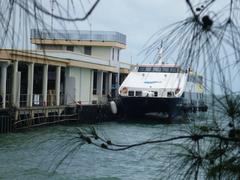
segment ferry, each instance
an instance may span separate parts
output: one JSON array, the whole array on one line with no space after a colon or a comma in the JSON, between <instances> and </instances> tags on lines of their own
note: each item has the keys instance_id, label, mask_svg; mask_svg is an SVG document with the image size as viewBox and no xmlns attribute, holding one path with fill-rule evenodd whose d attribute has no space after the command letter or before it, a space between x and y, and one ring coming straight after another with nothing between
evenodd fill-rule
<instances>
[{"instance_id":1,"label":"ferry","mask_svg":"<svg viewBox=\"0 0 240 180\"><path fill-rule=\"evenodd\" d=\"M126 116L130 116L141 117L150 113L156 113L164 115L165 117L172 118L187 112L207 111L207 107L204 101L204 96L203 77L195 72L193 72L190 68L186 69L181 68L181 66L174 64L167 64L160 60L159 59L159 63L151 64L139 65L134 68L129 74L120 86L118 91L122 107Z\"/></svg>"}]
</instances>

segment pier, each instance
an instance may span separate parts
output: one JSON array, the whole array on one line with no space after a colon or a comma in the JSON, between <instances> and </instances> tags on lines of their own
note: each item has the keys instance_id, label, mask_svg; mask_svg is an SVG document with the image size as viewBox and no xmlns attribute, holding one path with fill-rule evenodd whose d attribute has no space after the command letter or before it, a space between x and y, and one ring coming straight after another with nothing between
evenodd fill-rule
<instances>
[{"instance_id":1,"label":"pier","mask_svg":"<svg viewBox=\"0 0 240 180\"><path fill-rule=\"evenodd\" d=\"M31 50L13 49L0 49L0 132L10 132L18 129L27 128L48 124L51 124L68 120L71 121L84 120L83 115L87 120L90 115L86 116L86 112L90 109L94 112L99 110L99 107L106 105L109 97L116 97L118 87L128 73L131 65L120 62L120 51L126 47L126 36L118 32L98 31L57 31L52 32L45 30L39 30L33 29L31 32L31 42L35 45L35 49ZM83 111L76 110L80 105ZM74 113L66 112L72 108Z\"/></svg>"}]
</instances>

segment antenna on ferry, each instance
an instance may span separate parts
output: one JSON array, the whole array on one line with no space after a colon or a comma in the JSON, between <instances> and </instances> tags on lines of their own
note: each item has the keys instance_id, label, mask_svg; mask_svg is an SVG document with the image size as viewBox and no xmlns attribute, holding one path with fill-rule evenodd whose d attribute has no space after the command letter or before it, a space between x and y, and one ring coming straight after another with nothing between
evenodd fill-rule
<instances>
[{"instance_id":1,"label":"antenna on ferry","mask_svg":"<svg viewBox=\"0 0 240 180\"><path fill-rule=\"evenodd\" d=\"M161 40L161 45L158 49L158 60L157 58L158 62L156 63L160 64L164 64L163 55L163 43Z\"/></svg>"}]
</instances>

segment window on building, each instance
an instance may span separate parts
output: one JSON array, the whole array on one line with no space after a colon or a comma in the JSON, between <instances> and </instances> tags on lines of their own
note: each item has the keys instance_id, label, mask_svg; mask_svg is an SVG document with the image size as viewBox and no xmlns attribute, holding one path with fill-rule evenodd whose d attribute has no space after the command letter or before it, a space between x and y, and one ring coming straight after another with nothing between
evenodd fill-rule
<instances>
[{"instance_id":1,"label":"window on building","mask_svg":"<svg viewBox=\"0 0 240 180\"><path fill-rule=\"evenodd\" d=\"M93 76L93 92L92 92L95 96L97 93L97 71L94 71Z\"/></svg>"},{"instance_id":2,"label":"window on building","mask_svg":"<svg viewBox=\"0 0 240 180\"><path fill-rule=\"evenodd\" d=\"M120 54L120 49L118 49L117 54L117 59L119 62Z\"/></svg>"},{"instance_id":3,"label":"window on building","mask_svg":"<svg viewBox=\"0 0 240 180\"><path fill-rule=\"evenodd\" d=\"M88 55L92 55L92 47L90 46L84 46L84 54Z\"/></svg>"},{"instance_id":4,"label":"window on building","mask_svg":"<svg viewBox=\"0 0 240 180\"><path fill-rule=\"evenodd\" d=\"M74 46L67 46L66 49L68 51L74 51Z\"/></svg>"},{"instance_id":5,"label":"window on building","mask_svg":"<svg viewBox=\"0 0 240 180\"><path fill-rule=\"evenodd\" d=\"M114 60L114 51L115 51L113 47L112 49L112 60Z\"/></svg>"},{"instance_id":6,"label":"window on building","mask_svg":"<svg viewBox=\"0 0 240 180\"><path fill-rule=\"evenodd\" d=\"M106 73L103 73L103 81L102 94L105 95L106 95Z\"/></svg>"}]
</instances>

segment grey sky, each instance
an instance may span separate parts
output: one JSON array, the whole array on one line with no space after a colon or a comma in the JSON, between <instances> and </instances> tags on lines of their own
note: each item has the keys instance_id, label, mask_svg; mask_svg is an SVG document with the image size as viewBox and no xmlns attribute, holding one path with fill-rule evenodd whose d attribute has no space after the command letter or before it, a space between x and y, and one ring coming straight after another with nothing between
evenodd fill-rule
<instances>
[{"instance_id":1,"label":"grey sky","mask_svg":"<svg viewBox=\"0 0 240 180\"><path fill-rule=\"evenodd\" d=\"M129 62L132 56L134 63L140 63L139 59L143 56L138 56L147 40L157 31L162 28L183 18L187 11L184 1L180 0L114 0L101 0L99 4L89 19L92 25L92 30L101 30L118 31L127 35L127 49L123 51L121 56L123 60ZM78 23L78 29L90 29L88 22L82 22Z\"/></svg>"},{"instance_id":2,"label":"grey sky","mask_svg":"<svg viewBox=\"0 0 240 180\"><path fill-rule=\"evenodd\" d=\"M187 7L184 0L100 0L100 2L89 18L89 20L83 22L69 23L61 21L55 22L53 24L53 29L67 29L90 30L90 23L93 30L116 31L127 34L127 49L122 51L121 60L126 62L130 62L132 57L134 63L142 63L144 58L144 54L139 54L143 49L146 43L154 33L173 23L174 23L187 17L188 8ZM25 32L28 31L32 28L36 28L38 22L39 28L50 28L51 24L51 20L49 16L44 15L40 11L39 15L40 19L36 24L34 17L31 21L20 13L16 13L14 17L15 27L13 27L16 37L14 42L16 47L26 48L30 47L29 34ZM78 17L85 12L83 12L81 1L85 5L85 10L89 9L86 6L90 6L89 2L94 2L94 0L58 0L59 6L55 6L54 13L66 16L63 11L59 12L59 7L63 10L69 10L72 17ZM50 0L39 0L42 5L49 10L51 10ZM226 4L226 0L218 0L214 9L221 8ZM74 2L74 8L67 6L67 3L72 1ZM143 62L152 62L151 57ZM11 42L12 36L10 36L7 42ZM44 23L42 23L41 18L43 19ZM200 2L198 1L191 0L195 2ZM26 39L25 41L20 40L22 39ZM214 14L212 11L210 13Z\"/></svg>"},{"instance_id":3,"label":"grey sky","mask_svg":"<svg viewBox=\"0 0 240 180\"><path fill-rule=\"evenodd\" d=\"M39 11L36 13L39 19L36 21L33 16L26 15L26 11L17 9L16 10L11 17L12 21L10 24L11 30L8 35L8 39L5 40L5 47L29 49L27 48L35 48L30 45L30 28L45 28L50 29L53 20L53 29L64 29L68 30L72 29L85 30L90 30L90 25L91 23L92 30L117 31L127 35L127 49L122 51L120 59L126 62L130 62L132 57L134 63L142 63L143 53L139 57L138 55L142 50L144 45L155 32L170 24L183 19L186 14L187 10L184 0L100 0L100 2L87 21L82 21L71 23L66 22L54 19ZM44 0L38 0L39 4L51 12L51 2L55 1L54 10L54 14L66 17L68 14L71 17L79 17L84 14L82 6L84 6L86 12L95 0ZM11 32L14 32L14 40L12 40ZM2 7L2 10L8 9L10 11L9 7ZM31 5L29 10L35 13ZM74 7L70 6L73 1ZM1 31L4 37L4 31ZM7 10L5 14L8 14Z\"/></svg>"},{"instance_id":4,"label":"grey sky","mask_svg":"<svg viewBox=\"0 0 240 180\"><path fill-rule=\"evenodd\" d=\"M117 31L127 35L127 49L122 51L121 56L121 60L126 62L130 62L132 57L133 63L137 63L148 62L152 62L151 58L144 60L145 57L144 54L139 54L143 49L146 42L150 39L153 34L167 26L180 20L182 20L187 17L187 13L189 9L187 7L184 0L101 0L100 2L87 21L81 22L76 23L78 30L90 30L90 23L93 30ZM214 8L215 10L223 7L226 1L222 0L218 0L218 2ZM75 28L72 24L68 24L64 27L67 29L73 29ZM81 0L86 5L90 2L94 2L90 0ZM81 5L76 5L76 10L82 11Z\"/></svg>"}]
</instances>

